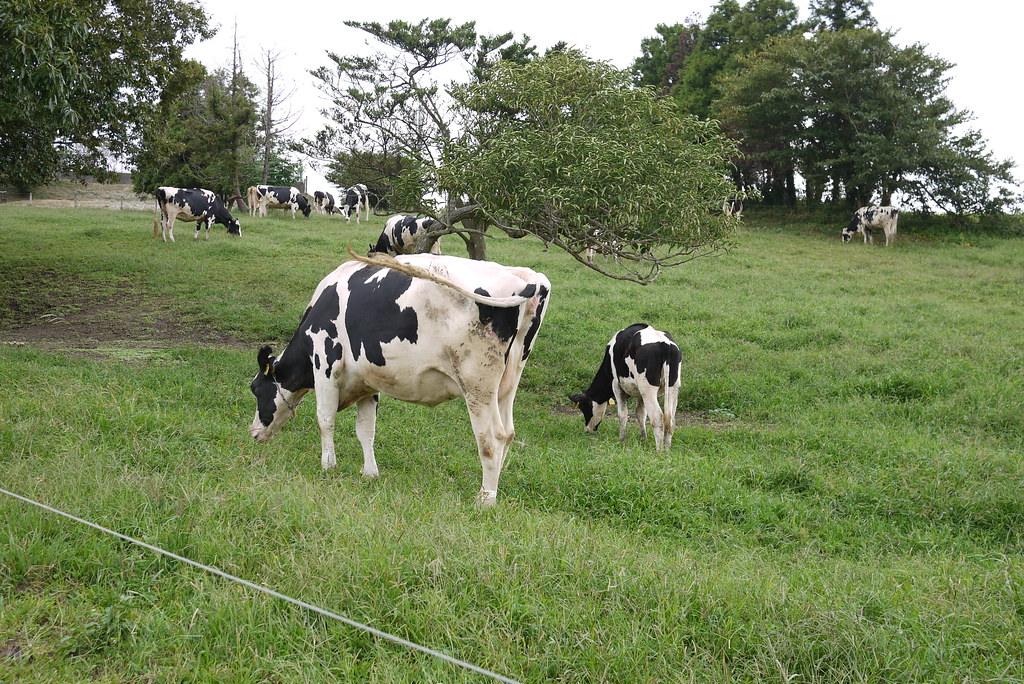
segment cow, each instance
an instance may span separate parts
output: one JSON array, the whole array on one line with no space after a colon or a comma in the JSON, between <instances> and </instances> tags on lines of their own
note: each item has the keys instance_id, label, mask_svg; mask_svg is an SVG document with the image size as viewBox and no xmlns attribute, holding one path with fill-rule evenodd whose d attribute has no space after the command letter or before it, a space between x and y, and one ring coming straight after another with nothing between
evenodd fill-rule
<instances>
[{"instance_id":1,"label":"cow","mask_svg":"<svg viewBox=\"0 0 1024 684\"><path fill-rule=\"evenodd\" d=\"M316 191L314 194L314 205L316 206L318 213L323 214L332 215L337 211L334 198L330 193L323 191Z\"/></svg>"},{"instance_id":2,"label":"cow","mask_svg":"<svg viewBox=\"0 0 1024 684\"><path fill-rule=\"evenodd\" d=\"M424 218L407 215L395 215L388 220L376 244L371 244L369 250L371 254L375 252L388 254L392 256L399 254L412 254L416 252L416 243L418 234L429 229L436 222L431 218ZM429 251L434 254L440 254L439 240L435 240Z\"/></svg>"},{"instance_id":3,"label":"cow","mask_svg":"<svg viewBox=\"0 0 1024 684\"><path fill-rule=\"evenodd\" d=\"M351 186L346 190L345 205L339 209L349 223L354 210L357 222L360 223L360 210L364 209L366 220L369 220L370 211L369 206L369 194L367 186L361 183Z\"/></svg>"},{"instance_id":4,"label":"cow","mask_svg":"<svg viewBox=\"0 0 1024 684\"><path fill-rule=\"evenodd\" d=\"M743 201L740 199L727 199L723 202L722 211L727 216L734 216L741 219L743 210Z\"/></svg>"},{"instance_id":5,"label":"cow","mask_svg":"<svg viewBox=\"0 0 1024 684\"><path fill-rule=\"evenodd\" d=\"M263 346L257 353L258 370L250 388L257 400L257 411L248 432L257 441L267 441L292 417L304 396L313 389L321 441L321 468L336 467L334 429L336 412L353 405L357 407L356 434L362 448L364 477L378 476L373 443L380 394L431 407L459 396L465 399L484 474L477 502L485 507L495 503L500 472L514 435L513 404L522 373L542 323L550 292L550 283L544 275L527 268L441 255L358 256L349 251L355 260L344 262L318 284L296 332L280 355L275 356L271 347Z\"/></svg>"},{"instance_id":6,"label":"cow","mask_svg":"<svg viewBox=\"0 0 1024 684\"><path fill-rule=\"evenodd\" d=\"M255 217L258 212L259 195L256 186L248 186L246 193L246 201L250 217Z\"/></svg>"},{"instance_id":7,"label":"cow","mask_svg":"<svg viewBox=\"0 0 1024 684\"><path fill-rule=\"evenodd\" d=\"M628 421L627 397L637 398L636 414L643 439L647 436L646 422L649 416L654 432L656 450L670 450L675 421L675 414L680 386L681 352L670 334L657 330L648 324L637 323L617 332L607 344L603 360L590 386L580 393L569 395L569 399L583 412L585 431L595 433L605 415L609 401L614 398L620 425L620 441L625 441ZM658 409L658 394L663 395L663 407Z\"/></svg>"},{"instance_id":8,"label":"cow","mask_svg":"<svg viewBox=\"0 0 1024 684\"><path fill-rule=\"evenodd\" d=\"M857 209L848 226L842 229L842 239L844 243L849 242L856 233L862 233L865 244L873 243L872 229L881 229L885 236L885 246L889 247L895 239L899 215L899 210L891 206L868 206Z\"/></svg>"},{"instance_id":9,"label":"cow","mask_svg":"<svg viewBox=\"0 0 1024 684\"><path fill-rule=\"evenodd\" d=\"M174 243L173 228L176 220L196 222L196 231L193 238L198 238L201 229L205 224L207 240L211 222L224 225L230 235L241 237L240 221L232 216L220 198L210 190L198 188L181 188L166 186L157 187L155 194L157 210L160 215L160 234L165 242L169 239Z\"/></svg>"},{"instance_id":10,"label":"cow","mask_svg":"<svg viewBox=\"0 0 1024 684\"><path fill-rule=\"evenodd\" d=\"M267 208L290 208L294 220L296 211L300 211L307 219L310 215L311 207L305 196L295 187L256 185L260 216L267 216Z\"/></svg>"}]
</instances>

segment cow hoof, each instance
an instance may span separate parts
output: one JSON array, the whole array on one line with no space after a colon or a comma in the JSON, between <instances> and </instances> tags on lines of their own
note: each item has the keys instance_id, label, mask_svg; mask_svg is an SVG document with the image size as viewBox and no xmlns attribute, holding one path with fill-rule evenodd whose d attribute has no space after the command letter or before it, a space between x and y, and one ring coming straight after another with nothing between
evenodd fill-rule
<instances>
[{"instance_id":1,"label":"cow hoof","mask_svg":"<svg viewBox=\"0 0 1024 684\"><path fill-rule=\"evenodd\" d=\"M371 470L363 469L362 474L364 478L376 478L379 476L379 472L377 468Z\"/></svg>"},{"instance_id":2,"label":"cow hoof","mask_svg":"<svg viewBox=\"0 0 1024 684\"><path fill-rule=\"evenodd\" d=\"M476 500L476 505L480 508L488 508L493 507L496 502L496 491L481 490L478 494Z\"/></svg>"}]
</instances>

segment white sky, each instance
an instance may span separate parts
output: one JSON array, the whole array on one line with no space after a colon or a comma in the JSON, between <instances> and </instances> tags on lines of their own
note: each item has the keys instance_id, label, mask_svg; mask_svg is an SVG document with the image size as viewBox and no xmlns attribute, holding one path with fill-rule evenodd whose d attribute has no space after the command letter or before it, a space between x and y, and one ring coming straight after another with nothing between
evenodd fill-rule
<instances>
[{"instance_id":1,"label":"white sky","mask_svg":"<svg viewBox=\"0 0 1024 684\"><path fill-rule=\"evenodd\" d=\"M640 40L655 35L655 25L680 23L693 13L706 19L714 0L639 1L606 5L528 0L507 3L454 0L438 3L393 0L383 3L341 3L316 0L283 5L279 0L203 0L213 23L221 28L213 39L190 47L185 53L212 68L230 66L232 38L235 22L247 73L253 81L260 82L255 62L261 50L280 51L279 70L296 88L289 105L301 114L294 131L309 136L321 127L320 111L326 104L308 71L329 64L327 50L344 55L371 52L364 33L343 25L344 20L387 22L394 19L417 21L426 18L450 18L456 23L475 21L479 33L497 34L509 31L528 35L541 52L561 40L582 49L591 57L607 61L619 68L628 68L640 52ZM981 130L996 158L1024 162L1024 136L1017 107L1011 105L1021 63L1019 26L1024 25L1024 3L1016 0L977 0L967 3L951 0L875 0L871 9L881 28L897 30L897 44L924 43L928 53L953 63L947 93L959 109L974 112L973 127ZM311 191L330 185L306 164ZM798 0L802 20L807 18L806 2ZM1015 174L1022 179L1024 169L1017 167Z\"/></svg>"}]
</instances>

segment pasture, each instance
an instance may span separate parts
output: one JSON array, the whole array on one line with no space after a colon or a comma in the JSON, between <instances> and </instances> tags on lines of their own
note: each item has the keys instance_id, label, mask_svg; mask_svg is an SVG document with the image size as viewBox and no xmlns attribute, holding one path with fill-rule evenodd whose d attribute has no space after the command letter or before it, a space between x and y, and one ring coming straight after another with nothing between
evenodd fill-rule
<instances>
[{"instance_id":1,"label":"pasture","mask_svg":"<svg viewBox=\"0 0 1024 684\"><path fill-rule=\"evenodd\" d=\"M521 681L833 681L1024 681L1024 241L1018 238L926 239L902 218L895 248L839 243L842 223L789 225L748 214L733 251L677 268L646 288L612 282L532 240L493 239L489 258L542 271L553 281L551 303L516 401L516 434L493 510L474 508L481 468L462 401L431 409L382 399L377 436L378 481L363 480L352 408L338 415L338 468L321 472L313 396L302 403L297 418L268 444L256 444L246 432L256 406L248 388L260 343L280 347L291 336L315 286L347 253L375 241L384 219L358 225L322 216L243 218L241 240L215 226L208 242L180 229L175 245L152 239L152 212L0 206L0 487ZM0 495L0 681L480 681L479 677ZM679 417L670 453L639 442L637 426L622 445L613 415L591 436L565 396L589 384L610 334L640 320L672 333L684 355ZM441 243L444 253L463 254L451 235Z\"/></svg>"}]
</instances>

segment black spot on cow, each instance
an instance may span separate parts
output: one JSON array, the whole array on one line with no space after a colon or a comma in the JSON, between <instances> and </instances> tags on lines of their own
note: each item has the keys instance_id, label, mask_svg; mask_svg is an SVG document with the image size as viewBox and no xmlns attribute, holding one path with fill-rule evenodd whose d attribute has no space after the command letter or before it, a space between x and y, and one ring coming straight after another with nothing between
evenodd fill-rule
<instances>
[{"instance_id":1,"label":"black spot on cow","mask_svg":"<svg viewBox=\"0 0 1024 684\"><path fill-rule=\"evenodd\" d=\"M412 308L402 308L396 301L413 283L410 277L389 269L383 277L372 277L382 269L367 265L355 273L348 280L349 295L345 318L345 324L352 347L353 357L358 360L363 353L367 360L377 366L385 366L382 344L398 339L415 344L418 339L418 321L416 313Z\"/></svg>"},{"instance_id":2,"label":"black spot on cow","mask_svg":"<svg viewBox=\"0 0 1024 684\"><path fill-rule=\"evenodd\" d=\"M541 286L539 299L540 299L536 313L524 340L524 349L522 359L523 361L527 360L532 350L533 342L540 327L544 310L549 292L548 288ZM535 287L532 283L524 291Z\"/></svg>"},{"instance_id":3,"label":"black spot on cow","mask_svg":"<svg viewBox=\"0 0 1024 684\"><path fill-rule=\"evenodd\" d=\"M519 314L519 307L494 307L486 304L476 303L479 310L479 319L482 325L491 327L500 340L507 342L513 338L517 330ZM489 297L490 293L483 288L476 288L474 293Z\"/></svg>"}]
</instances>

